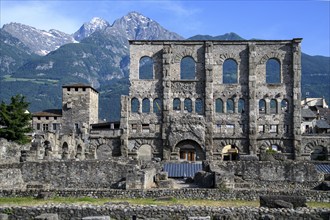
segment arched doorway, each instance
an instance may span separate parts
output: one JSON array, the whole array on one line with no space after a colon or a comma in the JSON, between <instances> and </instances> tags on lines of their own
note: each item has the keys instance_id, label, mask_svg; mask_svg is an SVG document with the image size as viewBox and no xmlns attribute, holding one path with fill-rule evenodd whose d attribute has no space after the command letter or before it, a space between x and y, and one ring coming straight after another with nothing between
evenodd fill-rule
<instances>
[{"instance_id":1,"label":"arched doorway","mask_svg":"<svg viewBox=\"0 0 330 220\"><path fill-rule=\"evenodd\" d=\"M69 159L69 150L67 142L64 142L62 146L62 159L65 160Z\"/></svg>"},{"instance_id":2,"label":"arched doorway","mask_svg":"<svg viewBox=\"0 0 330 220\"><path fill-rule=\"evenodd\" d=\"M112 156L112 147L108 145L104 144L103 144L99 146L96 151L96 155L98 160L107 160L111 158Z\"/></svg>"},{"instance_id":3,"label":"arched doorway","mask_svg":"<svg viewBox=\"0 0 330 220\"><path fill-rule=\"evenodd\" d=\"M327 149L324 147L319 145L314 147L311 153L311 160L316 160L320 161L327 160Z\"/></svg>"},{"instance_id":4,"label":"arched doorway","mask_svg":"<svg viewBox=\"0 0 330 220\"><path fill-rule=\"evenodd\" d=\"M234 161L239 159L239 152L238 148L234 145L226 145L222 150L222 157L223 161Z\"/></svg>"},{"instance_id":5,"label":"arched doorway","mask_svg":"<svg viewBox=\"0 0 330 220\"><path fill-rule=\"evenodd\" d=\"M140 146L137 152L138 159L141 160L147 161L151 161L153 155L152 152L152 148L151 146L147 144L144 144Z\"/></svg>"},{"instance_id":6,"label":"arched doorway","mask_svg":"<svg viewBox=\"0 0 330 220\"><path fill-rule=\"evenodd\" d=\"M44 144L44 150L45 148L44 154L44 158L47 159L48 159L48 158L50 155L50 153L52 150L51 146L49 141L45 141Z\"/></svg>"},{"instance_id":7,"label":"arched doorway","mask_svg":"<svg viewBox=\"0 0 330 220\"><path fill-rule=\"evenodd\" d=\"M198 161L205 160L205 153L204 151L198 143L192 140L186 140L179 142L175 148L179 150L180 160L185 161Z\"/></svg>"}]
</instances>

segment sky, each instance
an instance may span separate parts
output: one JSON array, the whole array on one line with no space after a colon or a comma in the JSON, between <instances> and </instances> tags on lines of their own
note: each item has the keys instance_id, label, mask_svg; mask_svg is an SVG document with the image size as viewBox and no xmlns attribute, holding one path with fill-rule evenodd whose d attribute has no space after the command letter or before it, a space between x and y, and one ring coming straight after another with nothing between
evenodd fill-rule
<instances>
[{"instance_id":1,"label":"sky","mask_svg":"<svg viewBox=\"0 0 330 220\"><path fill-rule=\"evenodd\" d=\"M208 1L197 0L193 1L180 1L156 0L140 1L136 0L124 1L105 0L97 1L85 0L81 1L75 0L52 0L36 1L22 0L18 1L10 0L0 0L0 26L12 22L16 22L32 26L43 30L56 29L71 34L78 30L83 23L89 21L94 17L100 17L106 20L111 24L117 19L132 11L136 11L157 22L165 28L186 38L199 34L215 36L231 32L238 34L245 39L284 40L295 38L303 38L302 51L310 55L317 55L330 56L330 1L289 0L285 1L271 1L267 0L251 1L222 1L218 0Z\"/></svg>"}]
</instances>

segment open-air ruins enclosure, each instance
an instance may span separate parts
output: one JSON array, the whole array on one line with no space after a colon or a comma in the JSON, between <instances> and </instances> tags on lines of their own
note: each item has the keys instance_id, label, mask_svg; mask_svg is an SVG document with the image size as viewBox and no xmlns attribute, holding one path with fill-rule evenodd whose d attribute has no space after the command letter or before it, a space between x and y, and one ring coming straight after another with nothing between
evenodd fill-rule
<instances>
[{"instance_id":1,"label":"open-air ruins enclosure","mask_svg":"<svg viewBox=\"0 0 330 220\"><path fill-rule=\"evenodd\" d=\"M0 186L5 190L21 190L22 195L35 190L53 190L60 194L61 189L82 189L77 195L85 195L87 189L130 189L175 188L171 177L181 178L194 177L195 172L200 173L191 180L196 187L213 188L274 190L279 187L288 190L302 190L309 200L329 201L329 194L310 190L318 186L321 189L328 189L327 174L321 170L322 166L329 166L330 137L325 135L311 135L305 136L301 134L301 102L300 98L301 62L300 38L290 40L216 41L130 41L130 86L129 95L121 97L121 117L119 122L98 122L98 91L88 85L76 84L63 86L62 109L47 110L33 114L34 137L31 145L20 146L1 140ZM229 192L230 198L241 198L239 193ZM12 191L2 191L0 195L10 195ZM174 195L180 195L179 191L173 191ZM314 158L324 160L317 163Z\"/></svg>"}]
</instances>

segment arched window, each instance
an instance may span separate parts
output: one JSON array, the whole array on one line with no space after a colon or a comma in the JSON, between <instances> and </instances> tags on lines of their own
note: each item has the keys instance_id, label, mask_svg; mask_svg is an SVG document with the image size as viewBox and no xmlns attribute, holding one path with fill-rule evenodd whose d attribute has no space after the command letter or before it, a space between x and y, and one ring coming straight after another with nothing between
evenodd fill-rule
<instances>
[{"instance_id":1,"label":"arched window","mask_svg":"<svg viewBox=\"0 0 330 220\"><path fill-rule=\"evenodd\" d=\"M238 67L237 62L235 60L231 59L228 59L224 61L223 66L223 82L224 84L237 83Z\"/></svg>"},{"instance_id":2,"label":"arched window","mask_svg":"<svg viewBox=\"0 0 330 220\"><path fill-rule=\"evenodd\" d=\"M226 105L227 109L227 112L225 113L234 113L234 101L232 99L228 99L227 102L227 107Z\"/></svg>"},{"instance_id":3,"label":"arched window","mask_svg":"<svg viewBox=\"0 0 330 220\"><path fill-rule=\"evenodd\" d=\"M181 102L179 98L175 98L173 101L173 110L179 111L180 109L181 111Z\"/></svg>"},{"instance_id":4,"label":"arched window","mask_svg":"<svg viewBox=\"0 0 330 220\"><path fill-rule=\"evenodd\" d=\"M142 100L142 113L149 113L150 111L150 100L147 98L146 98Z\"/></svg>"},{"instance_id":5,"label":"arched window","mask_svg":"<svg viewBox=\"0 0 330 220\"><path fill-rule=\"evenodd\" d=\"M273 114L277 114L277 100L275 99L271 99L270 104L270 113Z\"/></svg>"},{"instance_id":6,"label":"arched window","mask_svg":"<svg viewBox=\"0 0 330 220\"><path fill-rule=\"evenodd\" d=\"M187 97L184 101L184 110L188 112L192 112L192 100L188 98Z\"/></svg>"},{"instance_id":7,"label":"arched window","mask_svg":"<svg viewBox=\"0 0 330 220\"><path fill-rule=\"evenodd\" d=\"M284 99L281 101L281 111L284 113L289 111L288 101Z\"/></svg>"},{"instance_id":8,"label":"arched window","mask_svg":"<svg viewBox=\"0 0 330 220\"><path fill-rule=\"evenodd\" d=\"M276 59L272 58L268 60L266 64L266 83L280 83L281 81L280 72L281 74L281 67L280 62Z\"/></svg>"},{"instance_id":9,"label":"arched window","mask_svg":"<svg viewBox=\"0 0 330 220\"><path fill-rule=\"evenodd\" d=\"M64 142L62 146L62 159L66 160L67 159L69 158L69 150L67 142Z\"/></svg>"},{"instance_id":10,"label":"arched window","mask_svg":"<svg viewBox=\"0 0 330 220\"><path fill-rule=\"evenodd\" d=\"M197 100L196 98L195 105L195 112L199 114L202 114L203 112L203 103L202 99L198 98Z\"/></svg>"},{"instance_id":11,"label":"arched window","mask_svg":"<svg viewBox=\"0 0 330 220\"><path fill-rule=\"evenodd\" d=\"M265 100L261 99L260 101L259 99L259 114L265 114L266 112L266 104Z\"/></svg>"},{"instance_id":12,"label":"arched window","mask_svg":"<svg viewBox=\"0 0 330 220\"><path fill-rule=\"evenodd\" d=\"M216 98L215 107L215 112L219 113L223 113L223 102L219 97L217 100Z\"/></svg>"},{"instance_id":13,"label":"arched window","mask_svg":"<svg viewBox=\"0 0 330 220\"><path fill-rule=\"evenodd\" d=\"M146 57L142 57L139 62L139 79L153 79L153 59L150 57L144 56Z\"/></svg>"},{"instance_id":14,"label":"arched window","mask_svg":"<svg viewBox=\"0 0 330 220\"><path fill-rule=\"evenodd\" d=\"M244 113L245 111L245 100L242 98L240 98L238 102L238 113Z\"/></svg>"},{"instance_id":15,"label":"arched window","mask_svg":"<svg viewBox=\"0 0 330 220\"><path fill-rule=\"evenodd\" d=\"M153 113L157 114L161 114L160 113L162 109L162 104L160 99L159 98L155 98L157 99L154 99L153 104Z\"/></svg>"},{"instance_id":16,"label":"arched window","mask_svg":"<svg viewBox=\"0 0 330 220\"><path fill-rule=\"evenodd\" d=\"M139 100L137 98L133 98L131 101L131 112L136 113L139 111L140 105Z\"/></svg>"},{"instance_id":17,"label":"arched window","mask_svg":"<svg viewBox=\"0 0 330 220\"><path fill-rule=\"evenodd\" d=\"M195 79L196 73L195 62L193 58L189 56L182 58L180 65L180 79L189 79L187 80Z\"/></svg>"}]
</instances>

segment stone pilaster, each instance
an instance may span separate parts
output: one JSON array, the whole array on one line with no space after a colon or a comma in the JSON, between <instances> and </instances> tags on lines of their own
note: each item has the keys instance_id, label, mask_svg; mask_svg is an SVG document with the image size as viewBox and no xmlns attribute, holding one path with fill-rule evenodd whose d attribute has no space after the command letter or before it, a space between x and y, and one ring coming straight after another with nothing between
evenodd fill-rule
<instances>
[{"instance_id":1,"label":"stone pilaster","mask_svg":"<svg viewBox=\"0 0 330 220\"><path fill-rule=\"evenodd\" d=\"M162 82L163 88L163 106L162 113L163 117L162 126L162 130L163 152L163 159L165 160L169 160L170 158L170 151L171 147L168 142L167 131L170 126L170 118L169 114L171 106L172 106L171 101L171 82L170 77L172 57L172 50L171 45L164 45L163 52L163 84Z\"/></svg>"},{"instance_id":2,"label":"stone pilaster","mask_svg":"<svg viewBox=\"0 0 330 220\"><path fill-rule=\"evenodd\" d=\"M293 142L294 148L294 159L299 159L301 156L302 147L301 144L302 139L301 134L301 106L300 108L301 102L301 46L300 46L302 39L300 38L294 38L292 44L292 58L293 66L292 72L293 70L293 125L292 130L293 128L294 144Z\"/></svg>"},{"instance_id":3,"label":"stone pilaster","mask_svg":"<svg viewBox=\"0 0 330 220\"><path fill-rule=\"evenodd\" d=\"M213 56L213 46L212 42L205 42L205 104L204 102L205 116L206 127L205 142L206 160L208 160L212 159L213 151L213 129L214 115L213 117L214 111L213 86L213 67L214 63Z\"/></svg>"},{"instance_id":4,"label":"stone pilaster","mask_svg":"<svg viewBox=\"0 0 330 220\"><path fill-rule=\"evenodd\" d=\"M249 98L248 102L249 110L249 153L253 155L256 155L257 151L257 133L258 129L257 124L257 117L256 112L258 111L256 103L257 103L256 96L256 63L257 61L255 60L256 54L255 45L252 41L250 44L249 42L249 78L248 76L249 81L248 84Z\"/></svg>"}]
</instances>

